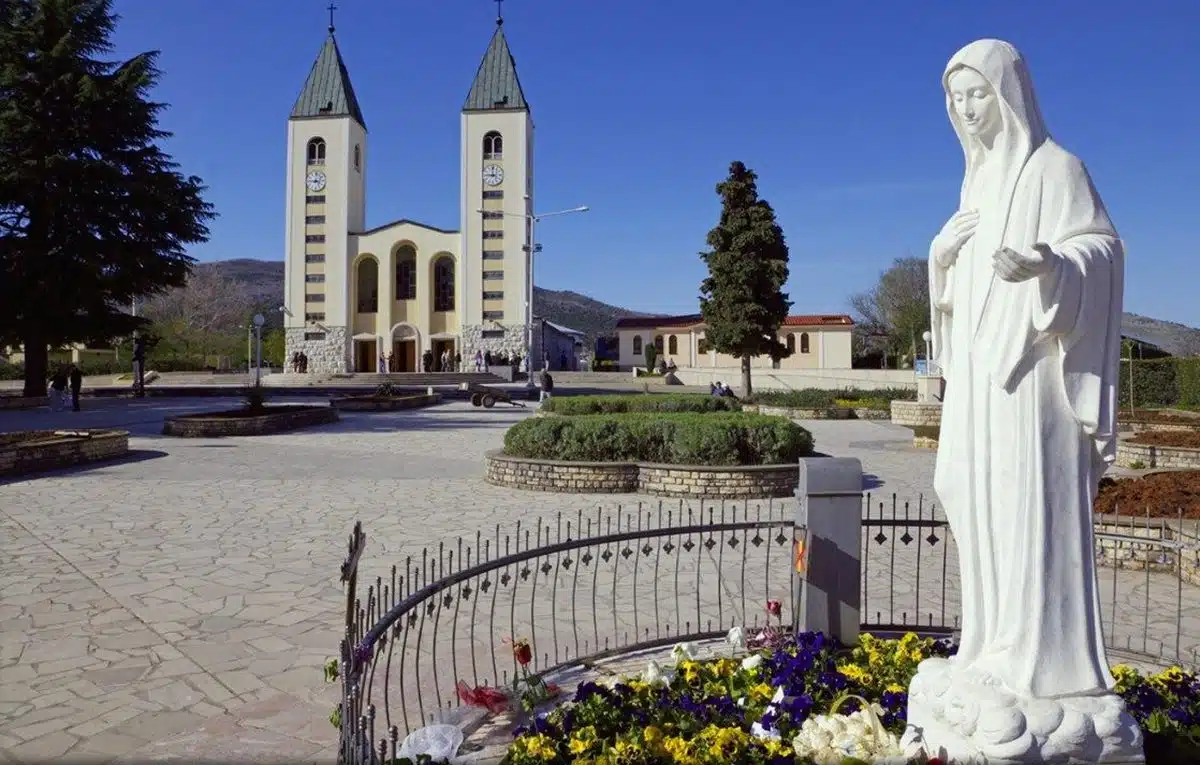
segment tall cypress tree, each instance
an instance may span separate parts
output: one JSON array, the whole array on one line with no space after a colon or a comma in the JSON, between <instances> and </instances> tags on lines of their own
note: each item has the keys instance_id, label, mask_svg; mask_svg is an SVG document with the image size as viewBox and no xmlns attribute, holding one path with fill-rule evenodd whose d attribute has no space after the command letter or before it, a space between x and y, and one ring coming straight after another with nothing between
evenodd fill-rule
<instances>
[{"instance_id":1,"label":"tall cypress tree","mask_svg":"<svg viewBox=\"0 0 1200 765\"><path fill-rule=\"evenodd\" d=\"M207 240L213 209L204 199L201 179L182 175L176 162L157 145L171 135L156 127L163 105L147 97L159 78L156 52L143 53L123 62L106 61L117 19L110 0L0 0L0 345L23 344L25 355L25 396L45 395L48 347L74 342L106 342L140 328L144 322L124 312L133 299L183 285L193 261L185 246Z\"/></svg>"},{"instance_id":2,"label":"tall cypress tree","mask_svg":"<svg viewBox=\"0 0 1200 765\"><path fill-rule=\"evenodd\" d=\"M756 174L738 160L731 164L728 178L717 185L716 190L722 201L721 221L707 235L708 251L700 254L710 273L701 284L701 309L706 328L706 339L717 351L740 358L743 396L751 393L751 359L765 354L777 360L788 355L787 347L778 341L777 333L787 316L791 303L783 289L788 277L789 251L772 207L758 196Z\"/></svg>"}]
</instances>

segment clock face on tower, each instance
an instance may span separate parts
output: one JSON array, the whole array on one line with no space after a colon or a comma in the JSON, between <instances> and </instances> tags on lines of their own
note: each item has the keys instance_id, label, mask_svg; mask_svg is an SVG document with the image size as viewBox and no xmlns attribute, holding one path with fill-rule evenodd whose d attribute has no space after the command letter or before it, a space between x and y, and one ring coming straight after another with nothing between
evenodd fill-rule
<instances>
[{"instance_id":1,"label":"clock face on tower","mask_svg":"<svg viewBox=\"0 0 1200 765\"><path fill-rule=\"evenodd\" d=\"M323 171L315 170L308 173L306 180L306 187L311 191L318 192L324 189L326 185L326 176Z\"/></svg>"},{"instance_id":2,"label":"clock face on tower","mask_svg":"<svg viewBox=\"0 0 1200 765\"><path fill-rule=\"evenodd\" d=\"M498 186L503 180L504 174L501 167L493 164L488 164L483 169L482 177L485 184L489 186Z\"/></svg>"}]
</instances>

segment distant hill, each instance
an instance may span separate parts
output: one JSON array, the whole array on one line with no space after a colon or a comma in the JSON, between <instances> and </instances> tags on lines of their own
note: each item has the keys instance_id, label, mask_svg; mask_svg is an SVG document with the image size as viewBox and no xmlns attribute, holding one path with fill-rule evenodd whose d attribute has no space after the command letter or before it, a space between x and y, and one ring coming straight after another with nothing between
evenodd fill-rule
<instances>
[{"instance_id":1,"label":"distant hill","mask_svg":"<svg viewBox=\"0 0 1200 765\"><path fill-rule=\"evenodd\" d=\"M536 315L546 317L548 321L585 332L590 347L595 337L612 332L619 318L655 315L609 305L575 292L547 290L535 287L534 306ZM243 283L266 309L275 308L282 303L284 272L284 262L247 259L235 259L198 264L197 268L212 268L230 278ZM1155 345L1176 356L1200 356L1200 329L1126 312L1121 323L1124 335Z\"/></svg>"},{"instance_id":2,"label":"distant hill","mask_svg":"<svg viewBox=\"0 0 1200 765\"><path fill-rule=\"evenodd\" d=\"M1130 313L1125 313L1122 322L1122 334L1133 339L1152 344L1176 356L1200 356L1200 329L1194 328L1178 323L1159 320Z\"/></svg>"},{"instance_id":3,"label":"distant hill","mask_svg":"<svg viewBox=\"0 0 1200 765\"><path fill-rule=\"evenodd\" d=\"M534 309L537 316L544 317L553 323L581 331L586 335L589 348L597 336L612 332L619 318L653 315L606 304L576 292L548 290L534 286ZM197 269L214 269L226 277L244 284L253 296L267 309L276 308L283 302L284 263L280 261L269 261L250 259L234 259L197 264Z\"/></svg>"}]
</instances>

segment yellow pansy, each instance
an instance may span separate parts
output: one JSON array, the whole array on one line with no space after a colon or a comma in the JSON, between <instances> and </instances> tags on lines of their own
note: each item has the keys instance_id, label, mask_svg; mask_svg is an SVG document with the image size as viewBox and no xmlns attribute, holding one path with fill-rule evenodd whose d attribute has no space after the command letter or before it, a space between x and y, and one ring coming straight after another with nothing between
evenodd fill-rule
<instances>
[{"instance_id":1,"label":"yellow pansy","mask_svg":"<svg viewBox=\"0 0 1200 765\"><path fill-rule=\"evenodd\" d=\"M712 670L716 677L721 678L727 678L732 676L740 666L740 662L736 660L727 658L723 658L713 663Z\"/></svg>"},{"instance_id":2,"label":"yellow pansy","mask_svg":"<svg viewBox=\"0 0 1200 765\"><path fill-rule=\"evenodd\" d=\"M590 725L582 728L575 732L568 744L570 753L576 755L585 754L593 747L596 742L596 731L594 727Z\"/></svg>"},{"instance_id":3,"label":"yellow pansy","mask_svg":"<svg viewBox=\"0 0 1200 765\"><path fill-rule=\"evenodd\" d=\"M865 685L870 683L871 679L870 673L864 668L856 664L845 664L837 667L837 671L848 679L853 680Z\"/></svg>"},{"instance_id":4,"label":"yellow pansy","mask_svg":"<svg viewBox=\"0 0 1200 765\"><path fill-rule=\"evenodd\" d=\"M894 693L900 693L907 692L905 688L899 684L895 683L890 683L884 688L885 692Z\"/></svg>"},{"instance_id":5,"label":"yellow pansy","mask_svg":"<svg viewBox=\"0 0 1200 765\"><path fill-rule=\"evenodd\" d=\"M524 736L517 740L524 748L526 753L536 758L547 761L551 760L557 757L557 751L552 740L547 736L543 734L536 734L531 736Z\"/></svg>"},{"instance_id":6,"label":"yellow pansy","mask_svg":"<svg viewBox=\"0 0 1200 765\"><path fill-rule=\"evenodd\" d=\"M678 669L682 674L685 681L689 684L695 682L699 679L701 672L701 667L699 663L691 660L686 660L678 663Z\"/></svg>"},{"instance_id":7,"label":"yellow pansy","mask_svg":"<svg viewBox=\"0 0 1200 765\"><path fill-rule=\"evenodd\" d=\"M774 696L775 690L770 684L764 682L760 682L749 687L748 693L752 699L763 701L769 700Z\"/></svg>"},{"instance_id":8,"label":"yellow pansy","mask_svg":"<svg viewBox=\"0 0 1200 765\"><path fill-rule=\"evenodd\" d=\"M612 749L612 753L618 761L626 760L637 754L638 750L637 745L626 740L617 740Z\"/></svg>"},{"instance_id":9,"label":"yellow pansy","mask_svg":"<svg viewBox=\"0 0 1200 765\"><path fill-rule=\"evenodd\" d=\"M769 757L793 757L794 753L790 746L774 739L765 739L764 746L766 752Z\"/></svg>"}]
</instances>

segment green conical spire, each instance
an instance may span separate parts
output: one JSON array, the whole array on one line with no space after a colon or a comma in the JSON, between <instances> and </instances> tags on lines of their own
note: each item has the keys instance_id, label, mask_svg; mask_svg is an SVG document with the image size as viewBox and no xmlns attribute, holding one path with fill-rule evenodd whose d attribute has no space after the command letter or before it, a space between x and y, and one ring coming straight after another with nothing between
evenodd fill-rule
<instances>
[{"instance_id":1,"label":"green conical spire","mask_svg":"<svg viewBox=\"0 0 1200 765\"><path fill-rule=\"evenodd\" d=\"M365 121L349 77L348 71L336 42L331 25L329 34L311 70L291 113L292 118L349 116L365 129Z\"/></svg>"},{"instance_id":2,"label":"green conical spire","mask_svg":"<svg viewBox=\"0 0 1200 765\"><path fill-rule=\"evenodd\" d=\"M529 110L529 105L524 96L518 77L514 60L503 32L503 20L498 18L496 29L481 63L462 111L506 110Z\"/></svg>"}]
</instances>

